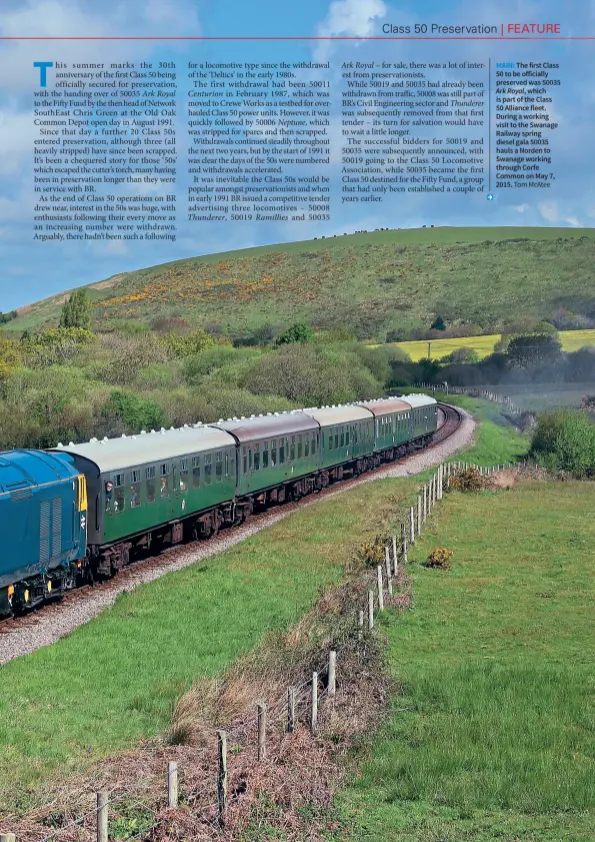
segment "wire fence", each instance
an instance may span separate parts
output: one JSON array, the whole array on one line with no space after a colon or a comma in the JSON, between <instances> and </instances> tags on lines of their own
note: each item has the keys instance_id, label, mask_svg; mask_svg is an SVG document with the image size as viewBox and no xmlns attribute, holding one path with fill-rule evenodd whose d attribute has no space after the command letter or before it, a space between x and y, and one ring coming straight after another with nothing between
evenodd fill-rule
<instances>
[{"instance_id":1,"label":"wire fence","mask_svg":"<svg viewBox=\"0 0 595 842\"><path fill-rule=\"evenodd\" d=\"M363 652L375 626L376 612L389 606L410 551L422 534L435 506L442 500L453 476L471 467L486 478L503 469L519 469L521 464L481 467L460 461L442 462L419 491L397 533L386 540L383 547L384 562L365 573L366 601L357 611L352 604L345 634L339 645L327 652L326 660L300 683L290 687L268 707L263 703L258 704L256 717L233 724L228 730L211 728L205 731L210 744L197 754L205 763L205 779L185 794L184 802L200 814L202 822L219 831L225 824L229 801L228 786L230 765L240 761L233 759L248 749L255 751L259 764L267 758L267 742L272 733L293 733L299 726L308 728L313 737L317 736L322 715L335 699L343 655L350 651ZM118 835L120 842L150 839L155 830L168 820L163 811L174 810L180 806L180 784L184 771L176 761L169 760L163 772L162 787L158 793L131 790L114 794L102 788L95 793L96 806L65 825L45 833L41 824L35 838L0 829L0 842L61 842L67 832L84 827L90 839L109 842L110 817L134 807L146 810L151 815L151 825L144 823L125 837ZM11 816L2 823L18 827L24 817ZM236 744L242 751L233 751Z\"/></svg>"}]
</instances>

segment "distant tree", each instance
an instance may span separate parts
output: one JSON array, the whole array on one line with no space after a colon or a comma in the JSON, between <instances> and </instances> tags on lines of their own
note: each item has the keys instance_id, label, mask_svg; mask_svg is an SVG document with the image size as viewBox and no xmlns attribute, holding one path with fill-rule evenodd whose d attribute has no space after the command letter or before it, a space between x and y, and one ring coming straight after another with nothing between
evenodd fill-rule
<instances>
[{"instance_id":1,"label":"distant tree","mask_svg":"<svg viewBox=\"0 0 595 842\"><path fill-rule=\"evenodd\" d=\"M514 368L527 368L538 365L559 363L562 359L561 344L554 336L540 334L526 335L516 337L510 341L506 353L509 365Z\"/></svg>"},{"instance_id":2,"label":"distant tree","mask_svg":"<svg viewBox=\"0 0 595 842\"><path fill-rule=\"evenodd\" d=\"M481 359L478 353L473 349L465 347L461 347L453 351L448 355L442 358L441 362L445 364L471 364L478 363Z\"/></svg>"},{"instance_id":3,"label":"distant tree","mask_svg":"<svg viewBox=\"0 0 595 842\"><path fill-rule=\"evenodd\" d=\"M314 331L306 323L296 323L277 337L276 342L279 345L297 343L308 343L314 336Z\"/></svg>"},{"instance_id":4,"label":"distant tree","mask_svg":"<svg viewBox=\"0 0 595 842\"><path fill-rule=\"evenodd\" d=\"M62 328L81 328L89 331L91 327L91 308L86 289L80 288L74 292L63 306L59 326Z\"/></svg>"},{"instance_id":5,"label":"distant tree","mask_svg":"<svg viewBox=\"0 0 595 842\"><path fill-rule=\"evenodd\" d=\"M441 315L437 315L437 316L431 325L431 330L435 330L442 331L446 330L446 325L444 320Z\"/></svg>"},{"instance_id":6,"label":"distant tree","mask_svg":"<svg viewBox=\"0 0 595 842\"><path fill-rule=\"evenodd\" d=\"M388 331L386 335L386 343L400 342L405 341L405 331L402 329L393 329L395 330Z\"/></svg>"}]
</instances>

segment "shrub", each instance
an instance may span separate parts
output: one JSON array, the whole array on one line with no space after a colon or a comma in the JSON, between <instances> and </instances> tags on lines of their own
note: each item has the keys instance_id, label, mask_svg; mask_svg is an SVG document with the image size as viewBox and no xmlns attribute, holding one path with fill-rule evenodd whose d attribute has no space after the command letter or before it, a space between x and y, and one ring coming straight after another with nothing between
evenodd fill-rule
<instances>
[{"instance_id":1,"label":"shrub","mask_svg":"<svg viewBox=\"0 0 595 842\"><path fill-rule=\"evenodd\" d=\"M457 490L463 492L478 492L484 489L488 486L488 478L482 475L478 469L472 465L467 468L461 469L451 476L448 488L451 490Z\"/></svg>"},{"instance_id":2,"label":"shrub","mask_svg":"<svg viewBox=\"0 0 595 842\"><path fill-rule=\"evenodd\" d=\"M107 429L105 433L108 437L117 435L123 432L132 433L138 433L143 429L156 429L162 427L166 422L165 414L159 405L151 399L143 399L132 393L118 390L112 393L108 401L103 407L101 413L101 420Z\"/></svg>"},{"instance_id":3,"label":"shrub","mask_svg":"<svg viewBox=\"0 0 595 842\"><path fill-rule=\"evenodd\" d=\"M561 410L542 414L539 418L532 441L530 454L542 465L551 470L560 470L567 471L579 477L589 476L595 473L595 427L590 421L587 411Z\"/></svg>"},{"instance_id":4,"label":"shrub","mask_svg":"<svg viewBox=\"0 0 595 842\"><path fill-rule=\"evenodd\" d=\"M435 568L443 570L450 570L452 566L449 559L454 555L453 551L445 547L437 547L429 554L424 565L429 568Z\"/></svg>"},{"instance_id":5,"label":"shrub","mask_svg":"<svg viewBox=\"0 0 595 842\"><path fill-rule=\"evenodd\" d=\"M375 536L374 539L363 542L358 548L356 552L356 558L360 565L373 568L385 563L385 540L380 536Z\"/></svg>"}]
</instances>

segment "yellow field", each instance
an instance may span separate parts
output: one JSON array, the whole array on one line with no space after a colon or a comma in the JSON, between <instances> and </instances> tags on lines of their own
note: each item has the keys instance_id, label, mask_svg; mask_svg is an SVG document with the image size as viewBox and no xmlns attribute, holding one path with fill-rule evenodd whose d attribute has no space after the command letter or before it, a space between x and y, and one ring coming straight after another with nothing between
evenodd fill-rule
<instances>
[{"instance_id":1,"label":"yellow field","mask_svg":"<svg viewBox=\"0 0 595 842\"><path fill-rule=\"evenodd\" d=\"M401 348L415 361L428 357L428 345L430 345L430 354L432 359L439 359L462 347L473 349L482 357L488 356L493 351L495 343L500 340L500 334L463 338L433 340L429 342L425 340L395 343ZM588 330L561 331L559 336L564 351L575 351L587 345L595 346L595 329Z\"/></svg>"}]
</instances>

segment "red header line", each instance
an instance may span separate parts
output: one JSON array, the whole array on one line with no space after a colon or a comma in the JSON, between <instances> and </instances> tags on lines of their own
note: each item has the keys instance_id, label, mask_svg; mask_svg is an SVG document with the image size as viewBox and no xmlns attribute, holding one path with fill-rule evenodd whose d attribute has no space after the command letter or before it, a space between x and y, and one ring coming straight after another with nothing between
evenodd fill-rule
<instances>
[{"instance_id":1,"label":"red header line","mask_svg":"<svg viewBox=\"0 0 595 842\"><path fill-rule=\"evenodd\" d=\"M0 41L385 41L396 40L411 41L438 40L443 41L476 40L545 41L590 41L595 40L595 36L504 36L500 35L482 36L387 36L362 37L354 36L21 36L0 36Z\"/></svg>"}]
</instances>

